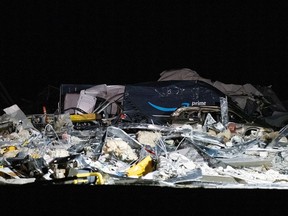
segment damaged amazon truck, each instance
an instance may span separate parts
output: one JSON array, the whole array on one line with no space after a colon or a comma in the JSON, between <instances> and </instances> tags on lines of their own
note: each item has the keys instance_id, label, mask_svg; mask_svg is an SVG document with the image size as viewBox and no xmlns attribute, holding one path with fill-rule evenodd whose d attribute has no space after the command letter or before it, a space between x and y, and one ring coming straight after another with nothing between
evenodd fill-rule
<instances>
[{"instance_id":1,"label":"damaged amazon truck","mask_svg":"<svg viewBox=\"0 0 288 216\"><path fill-rule=\"evenodd\" d=\"M179 108L182 107L207 105L205 106L215 105L220 106L220 99L221 97L225 98L226 96L223 92L204 82L199 80L174 80L172 81L165 81L149 82L126 85L125 88L123 100L123 113L125 116L125 120L130 121L128 122L163 124L169 123L171 114Z\"/></svg>"},{"instance_id":2,"label":"damaged amazon truck","mask_svg":"<svg viewBox=\"0 0 288 216\"><path fill-rule=\"evenodd\" d=\"M98 117L93 117L92 121L101 120L96 122L106 125L112 125L120 123L147 123L161 125L167 125L172 124L172 115L177 109L185 107L216 106L225 109L220 102L227 99L229 109L233 109L233 111L239 114L247 122L252 123L257 120L258 124L267 126L263 122L248 115L227 95L215 87L201 80L169 80L161 81L147 82L125 85L112 85L108 86L104 84L100 85L92 86L77 93L72 93L73 101L69 94L63 95L64 100L62 112L68 112L73 115L72 122L75 115L79 117L79 109L83 112L80 116L94 114ZM78 112L71 112L71 108L76 107ZM81 124L77 121L73 121L77 125ZM190 116L187 116L187 120L189 120ZM85 119L85 125L87 123Z\"/></svg>"}]
</instances>

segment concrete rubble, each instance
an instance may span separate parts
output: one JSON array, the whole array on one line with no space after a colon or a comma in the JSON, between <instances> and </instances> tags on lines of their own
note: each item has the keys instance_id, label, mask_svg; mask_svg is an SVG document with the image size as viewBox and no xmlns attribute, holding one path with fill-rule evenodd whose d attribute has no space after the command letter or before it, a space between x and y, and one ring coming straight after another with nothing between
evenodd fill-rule
<instances>
[{"instance_id":1,"label":"concrete rubble","mask_svg":"<svg viewBox=\"0 0 288 216\"><path fill-rule=\"evenodd\" d=\"M288 126L283 127L280 131L262 129L253 131L248 135L242 133L242 124L230 122L224 125L219 121L207 119L206 124L182 124L160 125L149 123L125 123L113 124L105 122L105 124L97 124L93 127L77 129L71 119L69 113L62 113L50 116L47 114L27 116L16 104L3 110L6 112L0 118L0 184L78 184L101 185L146 185L166 187L189 188L245 188L288 189L288 139ZM37 117L45 120L43 124L37 124L30 119Z\"/></svg>"}]
</instances>

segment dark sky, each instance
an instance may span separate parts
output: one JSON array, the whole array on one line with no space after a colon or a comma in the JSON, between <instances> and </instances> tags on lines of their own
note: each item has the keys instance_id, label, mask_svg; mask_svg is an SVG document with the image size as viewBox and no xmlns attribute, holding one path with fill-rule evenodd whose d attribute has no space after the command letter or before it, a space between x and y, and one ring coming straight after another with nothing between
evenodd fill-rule
<instances>
[{"instance_id":1,"label":"dark sky","mask_svg":"<svg viewBox=\"0 0 288 216\"><path fill-rule=\"evenodd\" d=\"M38 94L48 87L53 92L63 84L125 84L150 81L155 81L159 78L162 71L177 68L189 68L198 72L200 76L226 83L242 84L249 83L257 85L272 85L272 89L284 100L288 99L286 87L287 69L287 10L284 1L227 1L118 1L107 0L103 1L79 1L51 0L49 1L10 1L0 3L1 13L0 47L1 59L1 83L9 93L14 102L18 104L38 100ZM7 106L2 102L1 108Z\"/></svg>"}]
</instances>

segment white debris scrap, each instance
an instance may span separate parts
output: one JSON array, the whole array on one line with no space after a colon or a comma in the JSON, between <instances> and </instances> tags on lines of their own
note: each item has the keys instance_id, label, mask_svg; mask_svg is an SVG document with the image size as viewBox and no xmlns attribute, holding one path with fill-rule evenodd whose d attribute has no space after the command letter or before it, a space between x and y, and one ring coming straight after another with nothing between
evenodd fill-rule
<instances>
[{"instance_id":1,"label":"white debris scrap","mask_svg":"<svg viewBox=\"0 0 288 216\"><path fill-rule=\"evenodd\" d=\"M139 131L136 133L137 139L140 143L147 145L150 145L151 147L155 147L157 142L161 137L161 133L152 131Z\"/></svg>"},{"instance_id":2,"label":"white debris scrap","mask_svg":"<svg viewBox=\"0 0 288 216\"><path fill-rule=\"evenodd\" d=\"M158 171L158 176L161 180L165 180L169 178L175 177L179 177L187 175L188 172L196 168L196 167L195 163L183 155L176 152L172 152L167 156L169 157L160 156L159 160Z\"/></svg>"},{"instance_id":3,"label":"white debris scrap","mask_svg":"<svg viewBox=\"0 0 288 216\"><path fill-rule=\"evenodd\" d=\"M102 150L104 154L112 155L112 154L124 161L133 161L138 159L138 157L134 150L124 141L120 139L107 139L107 140Z\"/></svg>"}]
</instances>

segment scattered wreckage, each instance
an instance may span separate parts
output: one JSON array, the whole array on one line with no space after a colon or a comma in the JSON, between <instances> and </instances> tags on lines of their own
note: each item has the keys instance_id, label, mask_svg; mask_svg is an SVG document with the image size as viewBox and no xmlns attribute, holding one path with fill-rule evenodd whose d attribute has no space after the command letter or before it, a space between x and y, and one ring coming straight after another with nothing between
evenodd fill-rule
<instances>
[{"instance_id":1,"label":"scattered wreckage","mask_svg":"<svg viewBox=\"0 0 288 216\"><path fill-rule=\"evenodd\" d=\"M78 88L78 93L71 89L60 95L58 112L53 114L49 113L26 115L16 104L4 109L5 114L0 117L0 151L1 156L0 169L0 184L78 184L101 185L145 185L169 187L208 188L267 188L288 189L288 139L288 126L276 130L264 124L254 122L240 115L236 118L230 105L234 103L228 100L226 95L199 80L171 81L146 83L124 86L116 86L98 85L85 88Z\"/></svg>"}]
</instances>

